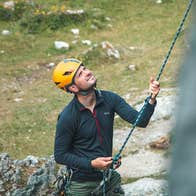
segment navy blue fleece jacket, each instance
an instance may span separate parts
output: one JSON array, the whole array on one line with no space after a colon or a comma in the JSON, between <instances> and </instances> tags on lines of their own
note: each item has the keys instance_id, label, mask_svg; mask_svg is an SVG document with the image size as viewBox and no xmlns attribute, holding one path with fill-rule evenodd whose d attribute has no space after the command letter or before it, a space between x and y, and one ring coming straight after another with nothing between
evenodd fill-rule
<instances>
[{"instance_id":1,"label":"navy blue fleece jacket","mask_svg":"<svg viewBox=\"0 0 196 196\"><path fill-rule=\"evenodd\" d=\"M95 173L91 165L91 161L97 157L112 156L113 130L113 125L115 113L116 113L123 119L133 124L137 118L138 112L134 109L122 98L118 95L114 93L107 91L96 91L96 104L93 113L82 105L77 99L76 95L72 100L64 109L59 116L56 128L56 135L55 140L54 153L55 159L57 163L65 165L78 171L86 173ZM154 111L155 106L148 103L146 108L137 126L142 127L146 127ZM79 179L85 178L80 176L75 177ZM91 178L85 174L89 179Z\"/></svg>"}]
</instances>

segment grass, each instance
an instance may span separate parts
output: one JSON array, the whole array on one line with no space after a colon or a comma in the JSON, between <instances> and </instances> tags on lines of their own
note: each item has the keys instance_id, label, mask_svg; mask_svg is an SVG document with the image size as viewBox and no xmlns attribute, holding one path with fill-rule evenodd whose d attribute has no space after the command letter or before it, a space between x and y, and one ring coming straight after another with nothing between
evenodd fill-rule
<instances>
[{"instance_id":1,"label":"grass","mask_svg":"<svg viewBox=\"0 0 196 196\"><path fill-rule=\"evenodd\" d=\"M112 43L114 47L118 49L121 55L121 60L109 59L101 53L99 48L89 54L89 58L87 66L93 70L98 79L98 87L104 89L112 90L123 96L129 93L131 93L130 102L136 101L135 99L143 90L148 88L148 81L151 75L156 75L164 58L181 19L187 3L185 0L166 1L162 4L156 4L154 0L124 0L120 1L108 0L92 1L88 0L62 1L35 1L46 8L56 4L65 4L67 8L78 9L91 10L96 8L96 13L111 18L111 21L106 23L103 27L96 30L91 29L88 22L77 25L71 24L56 31L46 30L37 34L28 34L20 28L17 22L4 22L0 21L0 32L4 29L8 29L13 33L9 36L0 35L0 51L5 51L0 53L0 83L1 87L0 104L0 115L1 119L0 124L0 152L8 152L13 158L23 158L30 154L37 156L46 156L53 153L53 147L56 121L58 114L73 96L64 93L57 89L51 81L52 69L48 68L47 64L51 62L57 62L66 57L78 57L85 59L83 52L88 49L88 46L82 45L81 40L88 39L98 44L106 40ZM161 78L161 85L165 87L175 86L179 65L186 47L186 31L188 31L188 25L186 22L185 32L179 39ZM58 51L54 49L54 40L61 40L69 42L71 45L70 51ZM76 38L70 32L71 28L80 28L80 37ZM128 126L122 120L117 120L114 127L118 127ZM137 71L131 72L128 68L128 64L136 64ZM74 40L79 40L76 45L70 43ZM137 48L134 50L129 50L131 46ZM106 25L111 23L112 27ZM189 24L190 18L187 19Z\"/></svg>"}]
</instances>

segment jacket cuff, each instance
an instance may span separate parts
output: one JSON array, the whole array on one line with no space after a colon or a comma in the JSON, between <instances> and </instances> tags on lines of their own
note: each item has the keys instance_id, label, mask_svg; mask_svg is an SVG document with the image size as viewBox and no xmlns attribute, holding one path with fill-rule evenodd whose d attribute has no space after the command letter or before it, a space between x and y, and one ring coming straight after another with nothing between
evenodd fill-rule
<instances>
[{"instance_id":1,"label":"jacket cuff","mask_svg":"<svg viewBox=\"0 0 196 196\"><path fill-rule=\"evenodd\" d=\"M155 107L157 105L157 101L156 99L154 104L150 104L149 101L151 97L152 96L148 96L145 100L145 103L146 101L148 105L152 107Z\"/></svg>"}]
</instances>

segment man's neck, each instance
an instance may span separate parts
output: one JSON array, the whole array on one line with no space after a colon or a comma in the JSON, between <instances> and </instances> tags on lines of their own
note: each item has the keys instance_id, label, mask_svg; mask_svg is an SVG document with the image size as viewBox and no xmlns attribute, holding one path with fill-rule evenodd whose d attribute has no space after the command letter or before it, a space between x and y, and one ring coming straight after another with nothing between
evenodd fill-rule
<instances>
[{"instance_id":1,"label":"man's neck","mask_svg":"<svg viewBox=\"0 0 196 196\"><path fill-rule=\"evenodd\" d=\"M94 107L96 103L96 97L94 89L93 91L89 93L89 94L85 96L78 94L77 97L78 101L82 104L87 108L93 112Z\"/></svg>"}]
</instances>

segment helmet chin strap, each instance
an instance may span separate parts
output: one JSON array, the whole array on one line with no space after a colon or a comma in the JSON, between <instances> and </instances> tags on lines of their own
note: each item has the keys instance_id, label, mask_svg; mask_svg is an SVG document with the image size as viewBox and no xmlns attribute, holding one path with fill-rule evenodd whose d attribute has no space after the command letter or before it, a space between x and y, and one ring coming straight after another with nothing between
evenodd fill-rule
<instances>
[{"instance_id":1,"label":"helmet chin strap","mask_svg":"<svg viewBox=\"0 0 196 196\"><path fill-rule=\"evenodd\" d=\"M96 87L96 83L88 89L84 90L82 89L81 88L77 94L84 96L90 95L89 94L93 91L94 91Z\"/></svg>"}]
</instances>

